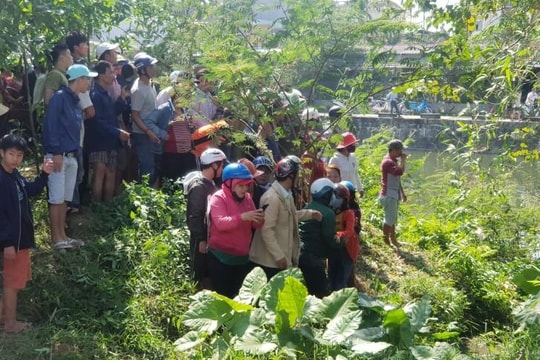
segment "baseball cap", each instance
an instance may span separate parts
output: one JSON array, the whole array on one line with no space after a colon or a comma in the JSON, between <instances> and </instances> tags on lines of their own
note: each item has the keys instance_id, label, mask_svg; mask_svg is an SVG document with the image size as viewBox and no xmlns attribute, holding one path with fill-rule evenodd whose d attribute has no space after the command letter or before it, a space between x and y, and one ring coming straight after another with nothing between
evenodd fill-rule
<instances>
[{"instance_id":1,"label":"baseball cap","mask_svg":"<svg viewBox=\"0 0 540 360\"><path fill-rule=\"evenodd\" d=\"M96 57L99 59L105 52L110 50L114 50L118 53L120 52L119 49L119 44L117 43L111 43L105 42L99 44L96 49Z\"/></svg>"},{"instance_id":2,"label":"baseball cap","mask_svg":"<svg viewBox=\"0 0 540 360\"><path fill-rule=\"evenodd\" d=\"M79 64L74 64L68 68L66 74L69 81L72 81L78 78L83 77L95 77L99 75L97 74L99 73L90 71L87 66Z\"/></svg>"}]
</instances>

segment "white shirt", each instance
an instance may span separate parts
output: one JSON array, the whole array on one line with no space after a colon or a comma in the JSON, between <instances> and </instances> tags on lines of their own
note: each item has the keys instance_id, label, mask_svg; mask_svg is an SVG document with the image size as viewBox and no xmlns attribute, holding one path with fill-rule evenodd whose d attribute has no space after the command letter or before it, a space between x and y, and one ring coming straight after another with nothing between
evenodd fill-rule
<instances>
[{"instance_id":1,"label":"white shirt","mask_svg":"<svg viewBox=\"0 0 540 360\"><path fill-rule=\"evenodd\" d=\"M363 192L364 188L359 174L357 161L354 154L350 154L346 156L339 152L335 152L331 159L329 160L329 164L333 164L339 167L342 181L350 181L355 187L359 192Z\"/></svg>"}]
</instances>

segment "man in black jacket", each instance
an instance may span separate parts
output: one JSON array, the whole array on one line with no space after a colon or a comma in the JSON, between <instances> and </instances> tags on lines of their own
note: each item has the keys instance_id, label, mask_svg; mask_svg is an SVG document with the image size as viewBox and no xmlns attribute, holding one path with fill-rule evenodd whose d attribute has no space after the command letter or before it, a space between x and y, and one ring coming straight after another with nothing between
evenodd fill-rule
<instances>
[{"instance_id":1,"label":"man in black jacket","mask_svg":"<svg viewBox=\"0 0 540 360\"><path fill-rule=\"evenodd\" d=\"M207 226L206 216L208 199L218 188L215 183L215 180L220 179L227 159L225 155L220 149L210 148L201 153L200 162L201 171L193 172L187 175L184 181L184 190L187 195L187 224L190 231L190 260L192 277L198 284L198 289L211 289L211 286L208 273L207 256Z\"/></svg>"}]
</instances>

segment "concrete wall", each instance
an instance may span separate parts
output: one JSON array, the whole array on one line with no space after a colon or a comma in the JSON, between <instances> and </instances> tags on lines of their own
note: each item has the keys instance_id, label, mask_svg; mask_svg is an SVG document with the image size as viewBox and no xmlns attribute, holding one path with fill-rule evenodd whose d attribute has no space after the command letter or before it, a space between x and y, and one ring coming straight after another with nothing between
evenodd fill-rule
<instances>
[{"instance_id":1,"label":"concrete wall","mask_svg":"<svg viewBox=\"0 0 540 360\"><path fill-rule=\"evenodd\" d=\"M409 147L424 150L445 150L450 144L458 147L463 146L468 139L467 132L459 131L460 127L459 122L469 126L478 136L477 147L480 152L497 152L504 146L509 146L517 149L522 142L526 142L530 149L539 149L539 139L540 121L517 121L502 119L497 121L463 118L441 117L437 115L425 116L415 116L393 117L388 115L380 114L378 115L354 115L355 134L361 138L367 138L385 130L390 131L395 138L404 139L412 138L415 142ZM530 136L525 140L515 133L516 129L522 129L526 127L535 130L535 135Z\"/></svg>"}]
</instances>

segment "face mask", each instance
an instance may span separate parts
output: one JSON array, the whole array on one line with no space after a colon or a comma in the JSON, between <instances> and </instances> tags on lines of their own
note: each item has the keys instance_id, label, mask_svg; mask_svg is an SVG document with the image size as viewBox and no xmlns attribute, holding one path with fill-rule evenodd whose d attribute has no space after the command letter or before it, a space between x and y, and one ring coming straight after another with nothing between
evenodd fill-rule
<instances>
[{"instance_id":1,"label":"face mask","mask_svg":"<svg viewBox=\"0 0 540 360\"><path fill-rule=\"evenodd\" d=\"M329 206L330 207L334 209L340 209L342 205L343 201L343 199L339 197L338 197L334 194L336 193L332 194L332 198L330 199Z\"/></svg>"}]
</instances>

